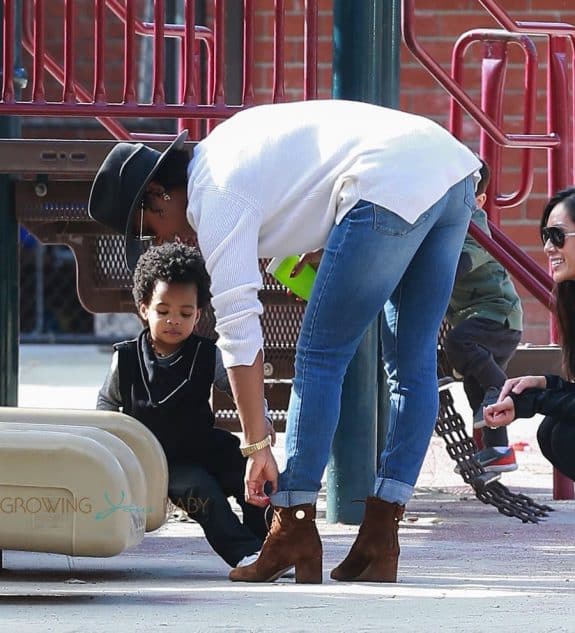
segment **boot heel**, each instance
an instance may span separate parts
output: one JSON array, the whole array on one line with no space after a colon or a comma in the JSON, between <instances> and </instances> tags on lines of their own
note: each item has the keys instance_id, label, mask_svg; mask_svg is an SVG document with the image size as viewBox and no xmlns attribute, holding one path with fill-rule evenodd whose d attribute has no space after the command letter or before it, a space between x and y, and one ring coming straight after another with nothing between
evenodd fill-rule
<instances>
[{"instance_id":1,"label":"boot heel","mask_svg":"<svg viewBox=\"0 0 575 633\"><path fill-rule=\"evenodd\" d=\"M305 584L322 584L322 571L323 573L322 557L318 558L297 561L295 565L295 579L296 583Z\"/></svg>"},{"instance_id":2,"label":"boot heel","mask_svg":"<svg viewBox=\"0 0 575 633\"><path fill-rule=\"evenodd\" d=\"M366 502L366 511L356 539L344 561L334 568L330 574L332 579L342 581L386 582L393 583L397 581L397 573L400 550L398 535L399 523L404 513L404 506L396 503L390 503L375 497L367 497Z\"/></svg>"}]
</instances>

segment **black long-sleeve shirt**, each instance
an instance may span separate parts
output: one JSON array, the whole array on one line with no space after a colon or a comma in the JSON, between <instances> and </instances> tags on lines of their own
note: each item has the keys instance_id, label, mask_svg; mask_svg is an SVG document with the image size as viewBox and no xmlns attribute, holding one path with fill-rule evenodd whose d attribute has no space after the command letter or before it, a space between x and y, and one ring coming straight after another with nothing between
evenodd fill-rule
<instances>
[{"instance_id":1,"label":"black long-sleeve shirt","mask_svg":"<svg viewBox=\"0 0 575 633\"><path fill-rule=\"evenodd\" d=\"M533 388L527 389L520 394L510 393L515 407L515 417L520 418L529 418L538 413L549 416L556 417L575 423L575 383L571 383L556 375L545 375L547 385L545 389Z\"/></svg>"}]
</instances>

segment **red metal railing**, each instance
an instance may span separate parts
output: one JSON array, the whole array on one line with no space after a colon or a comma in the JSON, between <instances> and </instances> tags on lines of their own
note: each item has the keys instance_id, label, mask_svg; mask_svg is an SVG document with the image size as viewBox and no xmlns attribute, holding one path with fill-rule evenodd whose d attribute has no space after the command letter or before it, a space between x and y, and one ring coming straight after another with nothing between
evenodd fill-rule
<instances>
[{"instance_id":1,"label":"red metal railing","mask_svg":"<svg viewBox=\"0 0 575 633\"><path fill-rule=\"evenodd\" d=\"M548 195L575 182L573 169L574 105L569 96L568 68L570 63L575 80L574 50L575 26L563 23L514 21L496 0L479 1L504 30L477 30L466 33L460 37L453 50L451 76L446 72L417 41L415 30L415 0L403 0L402 24L404 41L412 53L451 96L450 121L451 132L461 138L463 110L479 125L481 154L489 164L494 175L493 185L487 202L492 239L472 224L469 230L474 238L508 268L513 275L547 308L553 309L552 279L536 262L500 230L500 210L519 204L529 195L533 181L532 149L548 148ZM517 45L522 48L525 58L523 131L519 134L507 134L502 130L504 85L508 45ZM548 39L547 82L547 134L534 134L537 59L535 46L527 35L545 35ZM463 57L470 44L483 42L481 106L477 105L462 87L463 69ZM501 147L523 147L522 158L521 182L516 192L506 195L499 193L501 166ZM570 499L574 497L573 482L554 470L554 498ZM551 323L551 338L554 342L554 327Z\"/></svg>"},{"instance_id":2,"label":"red metal railing","mask_svg":"<svg viewBox=\"0 0 575 633\"><path fill-rule=\"evenodd\" d=\"M488 201L493 239L486 238L475 226L471 228L472 235L503 263L536 298L548 308L553 307L554 301L551 290L553 284L548 274L531 258L499 230L499 209L522 203L530 191L533 179L532 148L548 148L549 168L548 190L550 194L574 181L570 152L573 146L573 128L570 119L573 108L567 93L567 41L571 42L572 53L575 33L575 26L561 23L514 22L495 0L479 0L488 11L507 31L477 30L464 34L455 45L452 57L452 75L448 74L417 41L415 30L415 0L403 0L402 24L404 41L412 53L446 90L451 96L450 127L455 136L461 136L461 121L463 110L481 126L480 138L481 152L489 163L495 176L493 184L498 185L501 170L500 147L523 147L521 185L514 194L506 196L499 194L495 185ZM526 57L523 134L506 134L502 129L502 113L503 83L506 67L506 49L509 42L521 46ZM535 48L526 33L548 36L549 42L547 101L548 105L548 134L533 134L535 105L537 60ZM479 41L485 44L482 65L482 106L477 105L462 87L463 56L469 45Z\"/></svg>"},{"instance_id":3,"label":"red metal railing","mask_svg":"<svg viewBox=\"0 0 575 633\"><path fill-rule=\"evenodd\" d=\"M3 64L4 70L0 100L0 114L24 116L58 116L95 117L118 139L137 138L141 135L128 132L114 117L166 117L179 119L179 127L193 127L199 132L199 120L214 121L225 118L254 103L254 0L243 0L243 81L241 105L227 105L225 89L225 1L212 0L213 29L195 25L194 0L184 0L184 24L164 24L165 0L154 0L154 21L150 23L135 19L134 3L117 0L94 0L94 65L91 89L83 85L77 75L75 65L78 38L75 0L62 0L64 9L64 41L63 60L58 60L46 50L46 0L23 0L23 23L22 44L32 58L32 88L29 100L17 99L14 87L15 7L16 0L2 0L4 7L3 34ZM124 70L121 102L110 102L108 95L110 91L106 78L106 41L105 36L106 10L110 12L124 24ZM317 97L317 26L318 0L305 0L304 13L302 95L305 100ZM283 17L286 11L286 0L275 0L274 56L273 61L274 84L270 100L275 103L285 98L285 65ZM135 70L137 61L136 36L153 38L153 54L151 60L152 96L150 102L144 103L136 99ZM164 62L166 37L175 39L181 52L178 73L178 97L174 103L166 103ZM46 101L46 79L49 74L63 87L60 98ZM204 92L201 85L200 44L206 52ZM154 140L162 140L163 135L153 135Z\"/></svg>"},{"instance_id":4,"label":"red metal railing","mask_svg":"<svg viewBox=\"0 0 575 633\"><path fill-rule=\"evenodd\" d=\"M523 136L530 137L534 128L536 105L537 51L531 39L526 35L494 30L473 30L462 35L455 44L452 55L452 79L459 86L463 85L464 56L471 45L479 42L483 44L481 68L482 85L481 96L481 109L500 130L503 122L503 100L507 62L507 52L509 45L517 45L523 50L525 57L523 112ZM491 167L493 175L492 186L488 192L487 207L489 211L492 240L472 224L470 229L475 238L505 265L507 269L526 285L532 294L548 308L553 309L555 301L551 292L553 285L552 279L538 264L499 229L501 208L508 208L523 203L531 191L533 182L533 170L532 149L526 148L521 151L521 180L518 189L512 194L500 194L501 155L497 144L482 127L480 131L480 142L481 154ZM463 123L463 110L452 98L450 110L450 130L461 139Z\"/></svg>"}]
</instances>

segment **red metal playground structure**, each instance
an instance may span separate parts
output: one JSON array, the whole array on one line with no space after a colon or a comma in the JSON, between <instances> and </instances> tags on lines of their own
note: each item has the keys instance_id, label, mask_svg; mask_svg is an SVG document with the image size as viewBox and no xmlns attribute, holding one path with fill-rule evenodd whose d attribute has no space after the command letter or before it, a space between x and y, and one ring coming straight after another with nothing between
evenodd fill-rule
<instances>
[{"instance_id":1,"label":"red metal playground structure","mask_svg":"<svg viewBox=\"0 0 575 633\"><path fill-rule=\"evenodd\" d=\"M242 57L236 62L242 77L241 93L233 106L226 91L226 43L231 26L226 20L226 2L209 0L213 27L196 26L195 0L183 1L184 20L177 24L165 23L165 0L155 0L153 22L144 22L136 16L135 3L116 0L93 0L93 68L88 87L78 73L77 2L61 0L63 47L61 59L48 52L47 10L54 4L41 0L2 0L2 84L0 98L0 117L87 117L95 119L116 139L141 140L162 146L180 129L188 128L196 141L220 121L255 103L255 1L244 0L237 29L241 37ZM480 126L480 151L492 167L496 186L502 169L501 147L521 148L521 181L515 192L503 195L493 186L488 203L493 239L472 228L473 236L503 263L545 308L553 307L552 282L548 274L500 229L500 211L525 201L533 186L533 150L546 148L548 160L547 192L551 193L575 181L573 170L574 105L567 85L573 82L575 27L569 24L514 21L496 0L481 0L480 4L501 28L463 32L452 49L451 72L447 72L421 44L415 31L416 0L401 1L401 24L404 43L415 57L451 96L450 131L461 137L464 113ZM68 244L74 251L78 266L78 294L85 308L94 312L130 311L129 275L123 265L119 237L106 233L86 216L86 202L91 178L112 144L108 141L34 140L12 138L1 139L0 166L5 190L2 213L23 224L43 242ZM281 297L281 291L266 279L270 315L264 326L269 337L270 385L284 398L288 383L290 357L302 308ZM17 315L10 299L12 285L10 255L16 253L12 229L2 231L3 259L0 287L3 326L0 338L0 358L4 404L12 404L14 383L17 379ZM523 129L513 134L503 131L503 100L509 47L519 47L524 56ZM318 0L303 2L303 61L301 71L301 93L306 100L318 97ZM275 0L273 30L273 82L270 101L286 101L285 22L286 1ZM123 78L120 98L111 101L106 68L107 63L105 22L112 14L123 30ZM547 133L535 133L537 76L540 71L533 36L547 39L546 81ZM480 104L471 98L463 83L467 51L473 44L481 48L481 81ZM151 42L152 54L149 59L150 99L139 99L136 67L144 38ZM166 98L166 41L176 42L178 60L176 75L177 95L172 99ZM168 133L135 132L134 127L143 120L171 120L175 127ZM556 473L554 479L555 498L573 498L573 483ZM29 89L24 92L18 66L20 49L30 61ZM57 97L46 99L48 82L62 86Z\"/></svg>"}]
</instances>

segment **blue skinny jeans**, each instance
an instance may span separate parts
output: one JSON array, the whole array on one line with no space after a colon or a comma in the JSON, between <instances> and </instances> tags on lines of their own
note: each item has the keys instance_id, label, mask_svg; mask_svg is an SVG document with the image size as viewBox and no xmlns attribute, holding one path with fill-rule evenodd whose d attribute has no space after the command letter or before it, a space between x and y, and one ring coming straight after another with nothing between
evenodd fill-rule
<instances>
[{"instance_id":1,"label":"blue skinny jeans","mask_svg":"<svg viewBox=\"0 0 575 633\"><path fill-rule=\"evenodd\" d=\"M278 490L271 498L274 505L284 507L316 502L339 417L342 386L345 372L368 326L383 311L381 334L390 395L388 431L385 448L379 459L374 495L389 502L406 503L411 496L427 450L438 412L437 355L438 330L446 310L453 286L456 267L475 202L473 180L470 176L451 187L446 194L411 224L389 210L361 200L330 233L303 321L296 351L295 374L288 410L286 436L286 466L279 479Z\"/></svg>"}]
</instances>

